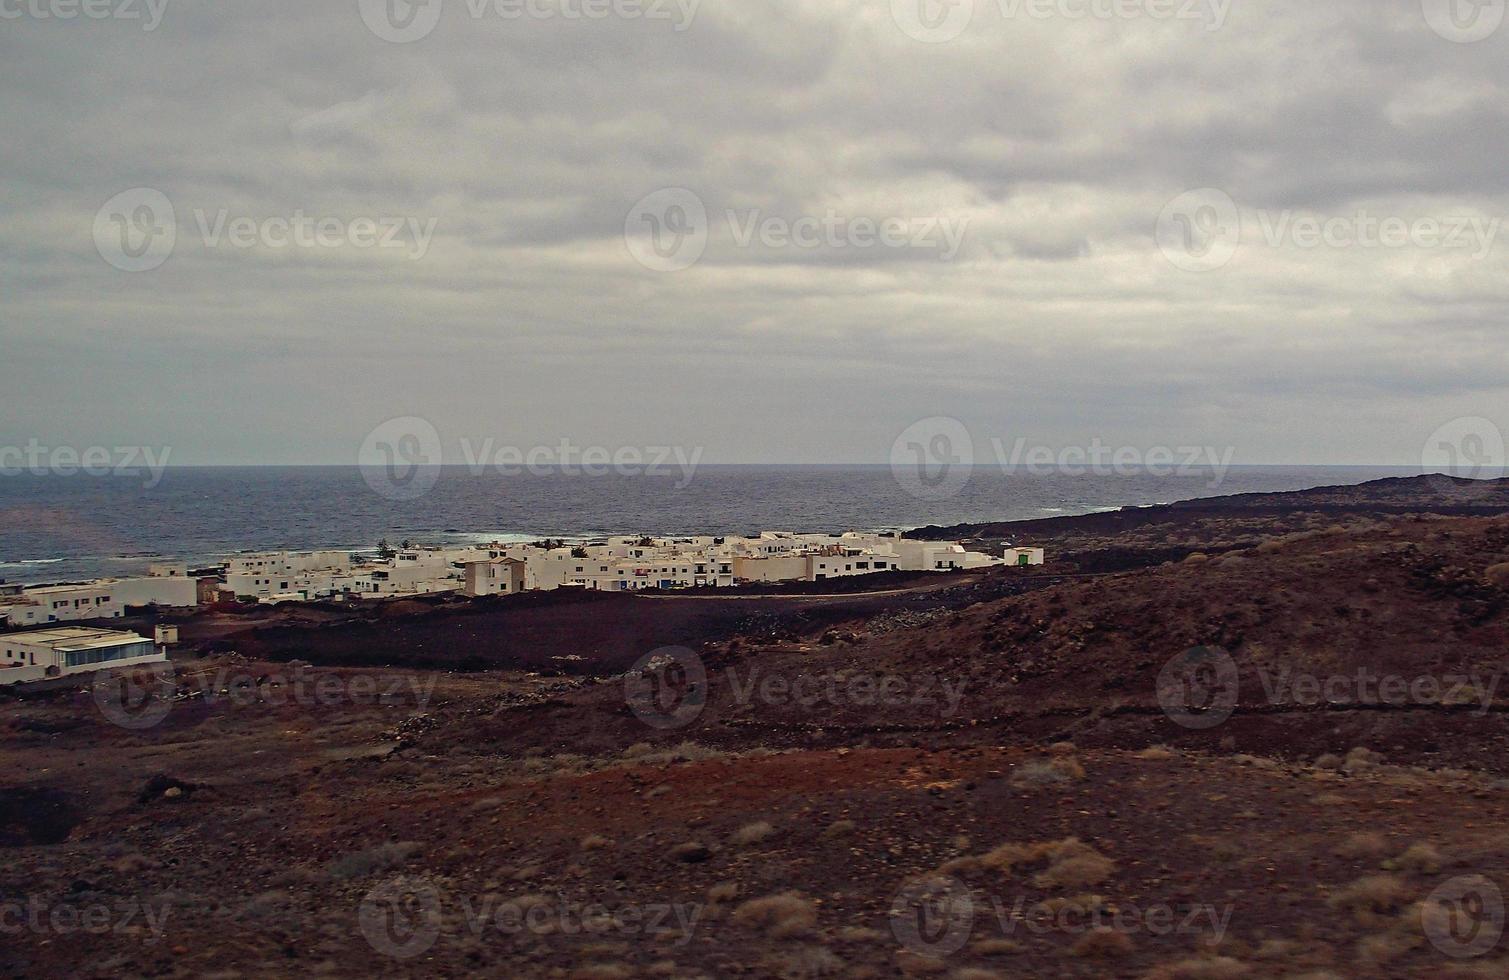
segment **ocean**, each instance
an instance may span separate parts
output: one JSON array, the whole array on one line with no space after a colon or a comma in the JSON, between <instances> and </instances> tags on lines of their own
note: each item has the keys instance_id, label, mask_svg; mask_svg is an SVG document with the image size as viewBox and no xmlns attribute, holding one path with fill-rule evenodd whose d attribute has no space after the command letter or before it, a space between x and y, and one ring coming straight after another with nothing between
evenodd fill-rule
<instances>
[{"instance_id":1,"label":"ocean","mask_svg":"<svg viewBox=\"0 0 1509 980\"><path fill-rule=\"evenodd\" d=\"M460 466L439 468L432 488L407 500L358 467L173 467L152 487L149 474L98 476L24 473L0 476L0 581L38 583L142 573L149 561L165 559L205 564L237 551L326 548L372 551L380 540L446 543L493 539L584 538L612 534L754 533L764 529L811 531L872 530L1073 515L1208 496L1348 484L1420 472L1404 468L1233 466L1218 478L1215 473L1101 475L1007 471L995 466L973 466L961 487L955 479L933 500L911 493L887 466L702 465L693 474L639 475L548 472L512 475Z\"/></svg>"}]
</instances>

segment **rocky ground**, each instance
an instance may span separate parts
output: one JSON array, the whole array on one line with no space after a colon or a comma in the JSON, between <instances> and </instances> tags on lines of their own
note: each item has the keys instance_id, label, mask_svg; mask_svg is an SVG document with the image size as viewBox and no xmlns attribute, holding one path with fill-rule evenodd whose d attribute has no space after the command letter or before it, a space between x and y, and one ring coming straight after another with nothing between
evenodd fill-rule
<instances>
[{"instance_id":1,"label":"rocky ground","mask_svg":"<svg viewBox=\"0 0 1509 980\"><path fill-rule=\"evenodd\" d=\"M1509 886L1509 691L1500 681L1509 647L1509 486L1480 487L1464 505L1460 485L1389 481L1372 487L1243 498L1127 515L972 529L980 541L1044 541L1055 560L1043 569L895 584L844 597L628 597L623 605L574 605L566 623L598 621L577 650L545 625L551 605L424 605L251 623L218 613L166 676L0 700L0 968L10 975L676 977L1492 977L1509 975L1503 889Z\"/></svg>"}]
</instances>

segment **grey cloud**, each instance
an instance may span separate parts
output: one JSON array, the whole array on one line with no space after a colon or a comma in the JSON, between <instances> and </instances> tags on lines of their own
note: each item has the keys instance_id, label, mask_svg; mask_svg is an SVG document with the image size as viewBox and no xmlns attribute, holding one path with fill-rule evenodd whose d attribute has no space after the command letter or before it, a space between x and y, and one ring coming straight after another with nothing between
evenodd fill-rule
<instances>
[{"instance_id":1,"label":"grey cloud","mask_svg":"<svg viewBox=\"0 0 1509 980\"><path fill-rule=\"evenodd\" d=\"M1479 45L1454 45L1431 32L1414 0L1246 0L1218 32L1189 24L1005 22L984 3L958 41L923 45L901 34L881 0L705 0L685 33L649 22L474 21L452 0L434 35L412 44L387 44L364 27L355 5L279 2L255 5L174 4L153 33L119 23L0 23L0 381L9 393L0 442L155 440L179 446L174 462L348 460L368 428L399 410L435 417L447 431L486 437L505 415L511 440L701 444L715 460L884 459L894 435L917 417L951 413L985 430L1036 425L1044 439L1105 431L1151 445L1190 431L1242 445L1242 461L1416 462L1420 439L1456 412L1509 419L1502 327L1509 309L1509 253L1502 242L1481 261L1438 250L1306 249L1249 240L1217 271L1185 273L1161 254L1153 235L1160 208L1190 188L1222 187L1245 209L1509 216L1508 26ZM436 240L421 262L385 250L209 247L197 237L196 211L262 219L293 215L434 219ZM722 219L728 209L791 220L826 215L968 220L966 240L953 262L924 249L740 246ZM622 234L638 200L666 186L694 189L715 221L705 254L685 272L657 272L635 263ZM95 252L95 213L113 194L142 185L164 191L177 209L178 243L161 269L123 274Z\"/></svg>"}]
</instances>

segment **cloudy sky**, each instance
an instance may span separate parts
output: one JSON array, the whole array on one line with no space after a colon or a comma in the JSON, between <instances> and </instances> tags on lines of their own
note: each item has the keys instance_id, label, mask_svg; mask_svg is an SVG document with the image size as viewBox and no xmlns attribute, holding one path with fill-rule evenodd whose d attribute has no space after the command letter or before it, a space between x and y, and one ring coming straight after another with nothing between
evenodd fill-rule
<instances>
[{"instance_id":1,"label":"cloudy sky","mask_svg":"<svg viewBox=\"0 0 1509 980\"><path fill-rule=\"evenodd\" d=\"M705 461L886 461L906 428L936 415L960 420L980 444L1233 446L1237 463L1418 463L1437 429L1482 434L1483 418L1509 432L1509 233L1499 224L1509 213L1509 32L1501 0L509 0L197 2L73 0L0 0L0 444L172 446L174 463L350 463L373 428L396 415L427 419L456 463L461 439L517 446L701 446Z\"/></svg>"}]
</instances>

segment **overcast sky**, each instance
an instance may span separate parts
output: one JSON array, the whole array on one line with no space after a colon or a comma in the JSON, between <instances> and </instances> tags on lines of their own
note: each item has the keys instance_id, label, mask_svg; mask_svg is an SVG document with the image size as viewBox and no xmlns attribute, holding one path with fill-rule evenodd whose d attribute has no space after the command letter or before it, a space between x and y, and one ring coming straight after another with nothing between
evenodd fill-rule
<instances>
[{"instance_id":1,"label":"overcast sky","mask_svg":"<svg viewBox=\"0 0 1509 980\"><path fill-rule=\"evenodd\" d=\"M899 434L922 418L955 417L983 444L1233 446L1237 463L1418 463L1433 431L1478 416L1509 430L1509 230L1508 25L1498 2L1411 0L705 0L523 0L363 3L89 0L104 17L73 16L69 0L0 0L0 445L172 446L172 463L351 463L373 427L397 415L428 419L457 463L461 444L702 447L705 462L887 461ZM297 232L297 216L326 220L319 242Z\"/></svg>"}]
</instances>

